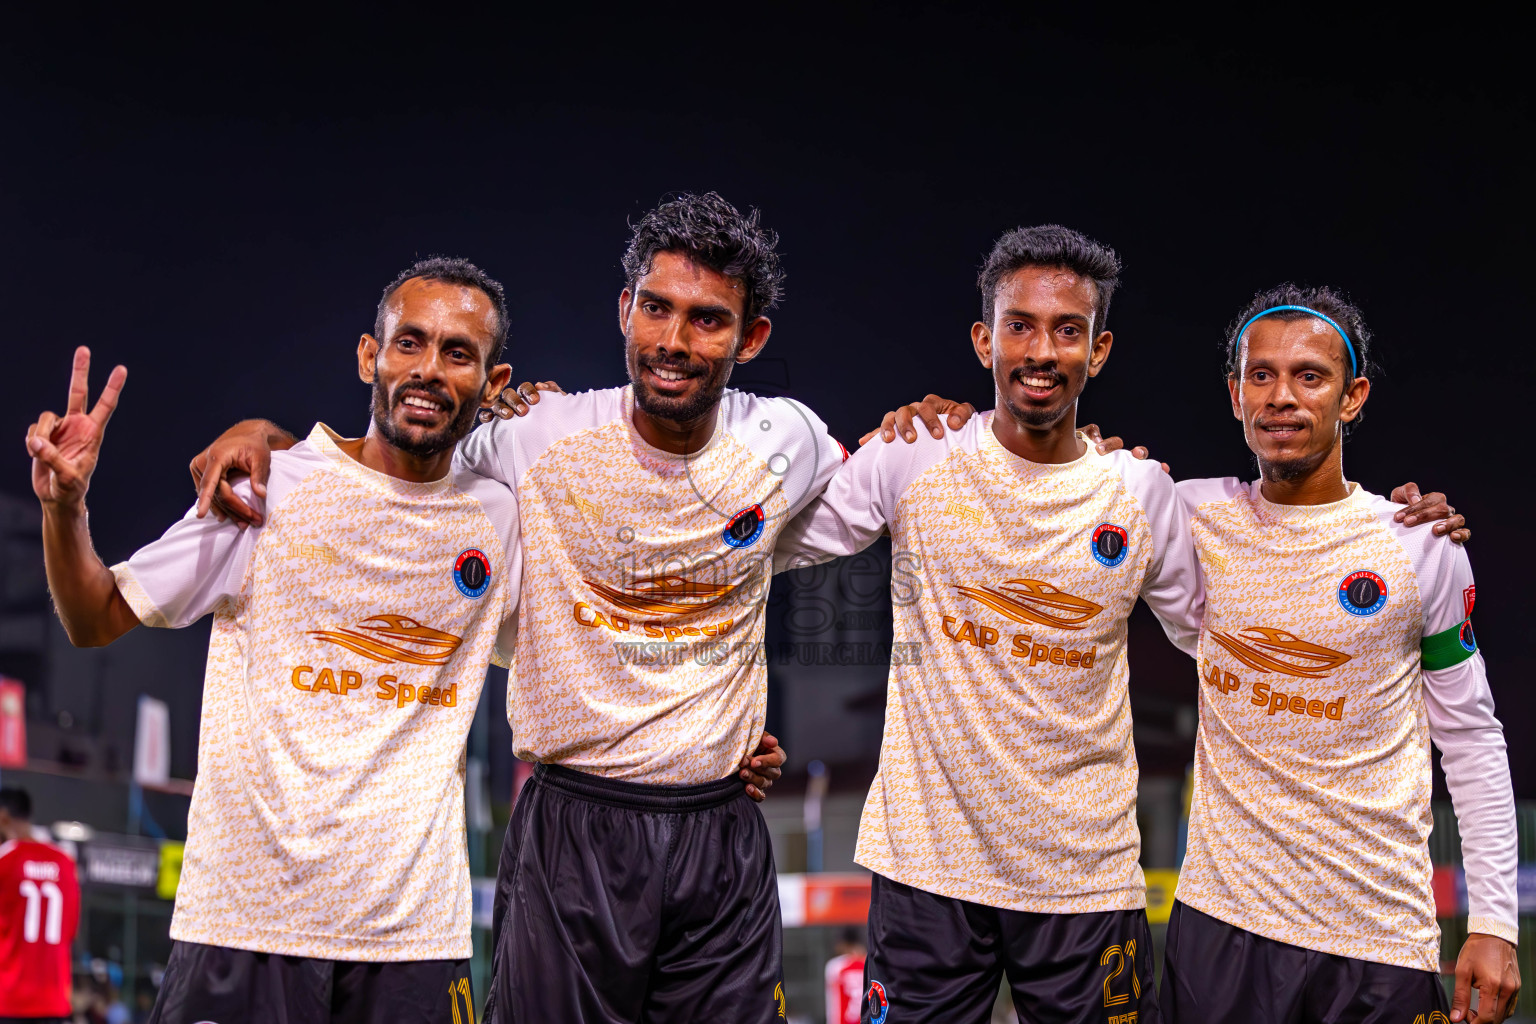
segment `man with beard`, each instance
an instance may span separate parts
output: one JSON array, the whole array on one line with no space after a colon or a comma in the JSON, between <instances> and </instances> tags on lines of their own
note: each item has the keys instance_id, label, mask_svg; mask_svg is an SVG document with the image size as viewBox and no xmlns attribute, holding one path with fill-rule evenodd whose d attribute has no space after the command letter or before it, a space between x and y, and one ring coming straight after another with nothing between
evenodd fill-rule
<instances>
[{"instance_id":1,"label":"man with beard","mask_svg":"<svg viewBox=\"0 0 1536 1024\"><path fill-rule=\"evenodd\" d=\"M1506 747L1471 624L1475 588L1466 552L1439 536L1399 524L1397 506L1345 479L1342 446L1370 394L1370 335L1359 309L1334 290L1287 285L1257 293L1227 332L1227 369L1231 406L1259 466L1260 480L1206 479L1179 483L1206 582L1198 655L1202 680L1188 846L1169 927L1161 1004L1171 1024L1351 1024L1370 1021L1503 1021L1518 996L1515 819ZM1470 914L1450 1006L1438 978L1440 942L1430 881L1431 740L1439 748L1461 838Z\"/></svg>"},{"instance_id":2,"label":"man with beard","mask_svg":"<svg viewBox=\"0 0 1536 1024\"><path fill-rule=\"evenodd\" d=\"M518 756L539 763L506 832L498 880L495 972L487 1018L500 1021L773 1021L783 1015L779 910L769 834L732 771L760 734L766 714L766 672L761 650L773 542L787 521L824 487L844 456L819 419L793 400L726 390L732 369L762 352L783 278L772 233L714 193L682 196L649 212L637 223L623 261L625 282L617 303L630 386L573 395L545 395L538 415L491 424L461 446L464 463L514 488L522 512L525 571L516 665L509 683L508 712Z\"/></svg>"},{"instance_id":3,"label":"man with beard","mask_svg":"<svg viewBox=\"0 0 1536 1024\"><path fill-rule=\"evenodd\" d=\"M371 431L350 441L318 423L303 443L274 457L269 484L241 496L265 511L265 524L248 530L191 513L127 561L109 569L93 551L84 500L126 371L115 368L94 410L86 411L89 351L78 349L65 414L44 413L27 434L34 490L42 503L46 568L56 607L73 644L103 646L139 624L177 628L214 614L202 711L197 780L171 934L175 941L152 1019L158 1022L457 1022L474 1016L470 987L471 897L463 815L463 752L488 661L505 662L520 577L516 502L502 485L451 465L456 444L473 427L478 409L506 385L511 367L498 364L507 325L502 287L466 260L432 259L411 267L387 289L373 334L363 334L357 349L358 375L373 388Z\"/></svg>"},{"instance_id":4,"label":"man with beard","mask_svg":"<svg viewBox=\"0 0 1536 1024\"><path fill-rule=\"evenodd\" d=\"M636 225L626 253L618 310L630 386L570 395L544 394L538 415L495 422L466 439L457 465L505 487L519 507L523 563L516 660L508 682L508 716L518 757L539 763L517 804L503 847L495 910L495 972L486 1015L498 1021L773 1021L783 1017L779 905L769 833L736 772L762 732L766 714L766 668L761 647L774 541L790 518L821 491L846 455L819 419L795 401L727 390L732 369L762 352L783 278L774 234L715 194L681 196L649 212ZM233 465L261 473L271 429L240 427L209 452L205 491Z\"/></svg>"}]
</instances>

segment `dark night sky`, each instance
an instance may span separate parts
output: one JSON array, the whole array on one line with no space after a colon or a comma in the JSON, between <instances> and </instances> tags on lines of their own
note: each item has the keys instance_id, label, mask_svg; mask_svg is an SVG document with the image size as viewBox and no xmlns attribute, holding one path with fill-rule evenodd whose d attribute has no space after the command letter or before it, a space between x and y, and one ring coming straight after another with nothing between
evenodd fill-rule
<instances>
[{"instance_id":1,"label":"dark night sky","mask_svg":"<svg viewBox=\"0 0 1536 1024\"><path fill-rule=\"evenodd\" d=\"M0 85L6 135L0 181L5 311L21 364L0 419L0 491L28 496L23 430L43 407L61 407L73 345L89 342L104 369L120 360L132 371L92 492L96 539L109 562L158 534L191 500L185 461L234 418L261 413L300 431L319 418L348 433L364 429L367 397L351 354L384 282L418 254L469 255L509 286L516 377L556 378L570 390L623 382L615 303L627 223L670 190L717 189L779 230L790 278L768 353L779 376L850 444L893 404L931 391L989 404L990 382L969 351L976 265L995 234L1018 223L1066 222L1117 247L1127 266L1110 321L1118 342L1107 373L1089 386L1082 415L1153 449L1182 476L1252 472L1219 375L1221 329L1255 289L1287 278L1342 286L1366 309L1386 368L1345 462L1351 477L1380 492L1410 477L1444 490L1473 523L1480 629L1522 796L1536 796L1536 750L1519 741L1536 711L1524 616L1534 560L1523 508L1523 405L1534 362L1521 325L1530 240L1528 96L1516 84L1514 43L1443 25L1221 22L1027 20L944 5L725 22L714 12L632 8L621 22L574 10L561 21L436 15L429 6L373 14L364 22L257 20L195 23L62 18L6 31ZM1193 693L1193 669L1141 628L1138 657Z\"/></svg>"}]
</instances>

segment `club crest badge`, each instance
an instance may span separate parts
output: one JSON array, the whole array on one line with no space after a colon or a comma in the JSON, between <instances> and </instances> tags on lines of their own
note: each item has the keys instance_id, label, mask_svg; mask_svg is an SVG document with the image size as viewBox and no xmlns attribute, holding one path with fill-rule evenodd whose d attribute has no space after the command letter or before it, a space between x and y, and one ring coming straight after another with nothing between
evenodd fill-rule
<instances>
[{"instance_id":1,"label":"club crest badge","mask_svg":"<svg viewBox=\"0 0 1536 1024\"><path fill-rule=\"evenodd\" d=\"M1338 599L1341 606L1348 613L1358 616L1366 616L1374 614L1383 608L1388 598L1388 588L1384 578L1369 570L1358 570L1347 575L1340 583L1338 589Z\"/></svg>"},{"instance_id":2,"label":"club crest badge","mask_svg":"<svg viewBox=\"0 0 1536 1024\"><path fill-rule=\"evenodd\" d=\"M1103 522L1092 533L1090 548L1093 557L1101 564L1107 567L1119 566L1126 558L1129 548L1129 540L1127 530L1117 525Z\"/></svg>"},{"instance_id":3,"label":"club crest badge","mask_svg":"<svg viewBox=\"0 0 1536 1024\"><path fill-rule=\"evenodd\" d=\"M481 597L489 587L491 579L489 560L485 554L477 549L466 549L457 558L453 568L453 579L458 589L464 596L472 599Z\"/></svg>"},{"instance_id":4,"label":"club crest badge","mask_svg":"<svg viewBox=\"0 0 1536 1024\"><path fill-rule=\"evenodd\" d=\"M741 548L754 543L763 533L765 518L761 505L754 505L742 510L732 517L722 533L723 540L732 547Z\"/></svg>"},{"instance_id":5,"label":"club crest badge","mask_svg":"<svg viewBox=\"0 0 1536 1024\"><path fill-rule=\"evenodd\" d=\"M881 982L875 980L871 980L865 999L866 1005L866 1019L872 1024L885 1024L889 1008L886 990Z\"/></svg>"}]
</instances>

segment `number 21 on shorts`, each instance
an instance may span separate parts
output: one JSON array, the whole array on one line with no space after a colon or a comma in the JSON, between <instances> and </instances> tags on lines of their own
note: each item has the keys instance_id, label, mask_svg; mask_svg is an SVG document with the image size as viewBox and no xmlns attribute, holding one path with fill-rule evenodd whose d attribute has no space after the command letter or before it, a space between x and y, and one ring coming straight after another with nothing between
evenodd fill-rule
<instances>
[{"instance_id":1,"label":"number 21 on shorts","mask_svg":"<svg viewBox=\"0 0 1536 1024\"><path fill-rule=\"evenodd\" d=\"M1103 980L1104 1006L1109 1007L1127 1004L1131 1001L1132 992L1138 1001L1141 995L1140 985L1135 966L1136 943L1134 939L1125 942L1123 949L1119 944L1108 947L1101 956L1100 962L1101 966L1108 966L1113 958L1116 962L1115 970ZM1125 970L1128 962L1130 969L1130 992L1113 993L1112 984Z\"/></svg>"}]
</instances>

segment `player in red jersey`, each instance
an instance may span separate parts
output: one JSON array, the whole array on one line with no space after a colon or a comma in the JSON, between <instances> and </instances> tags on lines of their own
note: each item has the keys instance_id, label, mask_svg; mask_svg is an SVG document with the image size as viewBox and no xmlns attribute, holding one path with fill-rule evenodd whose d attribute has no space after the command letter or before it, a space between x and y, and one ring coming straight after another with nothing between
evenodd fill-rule
<instances>
[{"instance_id":1,"label":"player in red jersey","mask_svg":"<svg viewBox=\"0 0 1536 1024\"><path fill-rule=\"evenodd\" d=\"M851 926L843 931L835 947L836 955L827 962L825 969L826 991L826 1024L857 1024L860 1020L861 1003L864 991L863 977L866 955L864 929Z\"/></svg>"},{"instance_id":2,"label":"player in red jersey","mask_svg":"<svg viewBox=\"0 0 1536 1024\"><path fill-rule=\"evenodd\" d=\"M54 1022L71 1020L71 949L79 921L79 893L74 862L63 851L32 839L30 798L25 791L15 788L0 789L0 1024Z\"/></svg>"}]
</instances>

